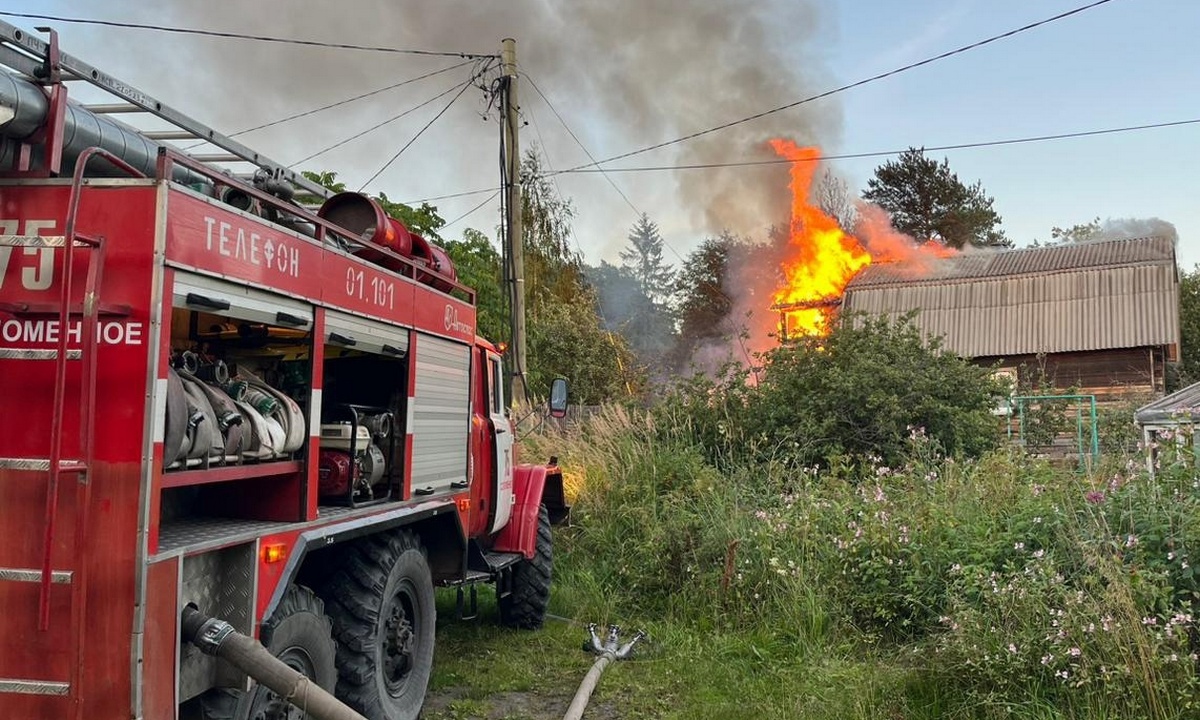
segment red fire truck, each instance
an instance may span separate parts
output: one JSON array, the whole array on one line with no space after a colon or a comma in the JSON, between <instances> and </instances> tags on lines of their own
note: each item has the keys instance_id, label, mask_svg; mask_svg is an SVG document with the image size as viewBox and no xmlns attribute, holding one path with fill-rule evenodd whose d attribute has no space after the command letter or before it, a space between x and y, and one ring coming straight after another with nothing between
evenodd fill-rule
<instances>
[{"instance_id":1,"label":"red fire truck","mask_svg":"<svg viewBox=\"0 0 1200 720\"><path fill-rule=\"evenodd\" d=\"M335 194L59 50L52 30L47 40L0 22L0 365L0 687L0 716L6 720L267 719L317 715L317 686L370 720L415 718L421 709L433 658L436 586L467 588L493 581L503 623L528 629L540 625L548 602L551 565L550 525L568 512L558 468L516 463L501 350L476 334L474 292L458 282L447 254L357 193ZM221 651L226 638L256 638L273 659L266 670ZM84 106L66 98L70 80L115 94L116 104ZM222 149L220 161L184 154L167 142L189 137ZM148 133L111 117L133 110L172 127ZM565 408L565 384L555 385L551 412ZM297 201L296 190L321 202L316 212ZM253 173L230 173L232 162L248 163ZM286 693L277 679L299 677Z\"/></svg>"}]
</instances>

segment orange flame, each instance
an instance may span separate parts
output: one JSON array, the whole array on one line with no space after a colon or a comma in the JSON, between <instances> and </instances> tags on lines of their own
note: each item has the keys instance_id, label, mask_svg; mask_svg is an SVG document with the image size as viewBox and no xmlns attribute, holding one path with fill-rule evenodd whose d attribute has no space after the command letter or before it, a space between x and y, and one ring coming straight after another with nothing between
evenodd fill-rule
<instances>
[{"instance_id":1,"label":"orange flame","mask_svg":"<svg viewBox=\"0 0 1200 720\"><path fill-rule=\"evenodd\" d=\"M836 300L856 273L872 261L871 255L851 236L845 233L834 219L809 202L810 191L821 151L814 147L800 147L790 140L772 139L770 145L777 155L791 161L792 216L790 225L789 246L793 251L782 264L784 284L773 296L774 304L781 307L804 305L809 307L783 310L786 327L780 328L790 334L823 335L827 333L830 316L829 307L820 307L821 303Z\"/></svg>"},{"instance_id":2,"label":"orange flame","mask_svg":"<svg viewBox=\"0 0 1200 720\"><path fill-rule=\"evenodd\" d=\"M857 229L863 241L843 231L835 220L809 201L811 186L818 167L820 149L813 147L802 147L787 139L772 139L770 144L775 153L791 162L792 213L788 243L789 253L782 263L783 285L773 293L773 305L781 314L781 331L786 335L826 335L830 328L830 321L847 285L858 272L873 262L897 262L917 273L924 272L928 261L958 253L933 240L919 245L911 238L893 229L886 212L876 206L860 205Z\"/></svg>"}]
</instances>

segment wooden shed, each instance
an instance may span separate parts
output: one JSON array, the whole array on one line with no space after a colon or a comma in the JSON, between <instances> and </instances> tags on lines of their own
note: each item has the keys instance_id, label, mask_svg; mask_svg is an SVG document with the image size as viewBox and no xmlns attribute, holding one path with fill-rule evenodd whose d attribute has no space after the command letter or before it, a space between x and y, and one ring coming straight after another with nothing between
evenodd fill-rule
<instances>
[{"instance_id":1,"label":"wooden shed","mask_svg":"<svg viewBox=\"0 0 1200 720\"><path fill-rule=\"evenodd\" d=\"M1150 237L995 251L968 251L956 257L929 261L927 265L875 264L864 269L847 286L842 311L897 316L916 310L916 324L930 336L942 336L944 348L988 366L995 366L1026 387L1047 383L1060 392L1072 388L1100 399L1123 395L1156 395L1165 392L1166 365L1179 359L1179 277L1173 240L1167 238Z\"/></svg>"}]
</instances>

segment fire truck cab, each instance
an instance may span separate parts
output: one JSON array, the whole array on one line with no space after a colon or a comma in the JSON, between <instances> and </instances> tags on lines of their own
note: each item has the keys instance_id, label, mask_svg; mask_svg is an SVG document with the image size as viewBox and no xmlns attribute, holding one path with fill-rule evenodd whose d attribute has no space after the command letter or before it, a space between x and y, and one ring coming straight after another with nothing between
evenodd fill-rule
<instances>
[{"instance_id":1,"label":"fire truck cab","mask_svg":"<svg viewBox=\"0 0 1200 720\"><path fill-rule=\"evenodd\" d=\"M465 589L495 582L502 621L514 627L537 628L546 612L552 563L550 525L568 514L557 466L518 463L501 349L476 335L474 292L458 282L447 254L355 192L334 195L118 81L11 25L0 25L0 169L0 464L0 696L0 716L17 720L231 719L304 717L292 702L214 652L212 636L191 643L180 613L199 612L260 643L284 664L370 720L417 717L432 665L436 585ZM255 178L241 179L67 99L67 77L85 80L256 166ZM323 200L317 212L294 201L296 187ZM563 410L565 386L554 388L555 412Z\"/></svg>"}]
</instances>

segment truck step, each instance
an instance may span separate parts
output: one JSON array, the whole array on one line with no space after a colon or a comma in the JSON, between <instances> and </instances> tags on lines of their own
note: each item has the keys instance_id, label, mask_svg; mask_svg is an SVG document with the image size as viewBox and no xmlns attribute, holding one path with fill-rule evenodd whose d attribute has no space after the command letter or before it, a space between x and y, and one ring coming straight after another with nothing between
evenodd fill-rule
<instances>
[{"instance_id":1,"label":"truck step","mask_svg":"<svg viewBox=\"0 0 1200 720\"><path fill-rule=\"evenodd\" d=\"M58 350L49 349L0 348L0 360L54 360L58 358ZM82 351L78 349L68 349L67 354L67 360L79 360L82 355Z\"/></svg>"},{"instance_id":2,"label":"truck step","mask_svg":"<svg viewBox=\"0 0 1200 720\"><path fill-rule=\"evenodd\" d=\"M519 553L501 552L484 552L483 558L487 565L487 569L492 572L497 572L514 564L524 557Z\"/></svg>"},{"instance_id":3,"label":"truck step","mask_svg":"<svg viewBox=\"0 0 1200 720\"><path fill-rule=\"evenodd\" d=\"M0 235L0 246L19 247L64 247L66 238L64 236L11 235L10 235ZM76 247L86 246L85 244L76 240Z\"/></svg>"},{"instance_id":4,"label":"truck step","mask_svg":"<svg viewBox=\"0 0 1200 720\"><path fill-rule=\"evenodd\" d=\"M50 460L46 458L0 458L0 469L50 472ZM84 472L88 469L86 463L78 460L67 459L59 461L59 472Z\"/></svg>"},{"instance_id":5,"label":"truck step","mask_svg":"<svg viewBox=\"0 0 1200 720\"><path fill-rule=\"evenodd\" d=\"M57 696L67 696L70 689L70 684L66 682L24 679L14 679L0 678L0 694L42 695Z\"/></svg>"},{"instance_id":6,"label":"truck step","mask_svg":"<svg viewBox=\"0 0 1200 720\"><path fill-rule=\"evenodd\" d=\"M42 581L42 571L35 569L0 567L0 581L37 583ZM73 575L73 571L51 571L51 584L71 584Z\"/></svg>"}]
</instances>

